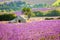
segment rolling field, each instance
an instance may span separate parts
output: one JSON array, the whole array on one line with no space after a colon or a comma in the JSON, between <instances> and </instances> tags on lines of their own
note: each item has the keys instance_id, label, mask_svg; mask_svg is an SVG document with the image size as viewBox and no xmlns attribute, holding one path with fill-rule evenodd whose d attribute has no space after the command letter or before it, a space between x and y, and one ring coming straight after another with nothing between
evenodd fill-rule
<instances>
[{"instance_id":1,"label":"rolling field","mask_svg":"<svg viewBox=\"0 0 60 40\"><path fill-rule=\"evenodd\" d=\"M18 24L12 23L8 23L6 24L0 23L0 40L60 40L60 20L44 20L46 21L41 21L28 23L16 23Z\"/></svg>"}]
</instances>

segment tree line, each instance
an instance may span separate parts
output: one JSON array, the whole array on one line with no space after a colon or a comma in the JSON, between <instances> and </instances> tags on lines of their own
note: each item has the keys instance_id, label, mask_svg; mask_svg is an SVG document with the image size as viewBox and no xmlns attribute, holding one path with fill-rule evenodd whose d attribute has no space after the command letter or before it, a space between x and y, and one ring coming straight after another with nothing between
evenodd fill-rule
<instances>
[{"instance_id":1,"label":"tree line","mask_svg":"<svg viewBox=\"0 0 60 40\"><path fill-rule=\"evenodd\" d=\"M56 16L60 16L60 11L56 10L52 10L47 12L48 13L44 13L40 11L38 11L32 12L31 8L27 7L25 7L22 9L22 13L27 16L28 21L30 17L47 17ZM0 15L0 21L8 21L12 20L18 16L16 15L12 13L13 14L4 14ZM14 15L15 15L15 16L14 17Z\"/></svg>"}]
</instances>

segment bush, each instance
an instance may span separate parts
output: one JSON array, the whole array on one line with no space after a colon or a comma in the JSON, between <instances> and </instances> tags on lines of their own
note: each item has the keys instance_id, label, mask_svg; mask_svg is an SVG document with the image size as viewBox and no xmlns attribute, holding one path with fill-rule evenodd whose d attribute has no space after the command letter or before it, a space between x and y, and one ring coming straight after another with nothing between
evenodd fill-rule
<instances>
[{"instance_id":1,"label":"bush","mask_svg":"<svg viewBox=\"0 0 60 40\"><path fill-rule=\"evenodd\" d=\"M15 18L16 18L15 14L4 14L0 15L0 21L9 21L14 19Z\"/></svg>"},{"instance_id":2,"label":"bush","mask_svg":"<svg viewBox=\"0 0 60 40\"><path fill-rule=\"evenodd\" d=\"M53 11L49 11L45 16L60 16L60 12L56 10L51 10Z\"/></svg>"},{"instance_id":3,"label":"bush","mask_svg":"<svg viewBox=\"0 0 60 40\"><path fill-rule=\"evenodd\" d=\"M36 17L40 17L44 16L43 13L44 12L36 11L38 12L34 12L35 16Z\"/></svg>"}]
</instances>

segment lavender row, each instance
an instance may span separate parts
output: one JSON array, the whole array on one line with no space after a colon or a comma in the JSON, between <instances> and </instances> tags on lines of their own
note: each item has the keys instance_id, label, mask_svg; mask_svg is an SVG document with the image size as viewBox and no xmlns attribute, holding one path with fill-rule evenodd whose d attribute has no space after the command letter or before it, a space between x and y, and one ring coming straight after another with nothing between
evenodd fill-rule
<instances>
[{"instance_id":1,"label":"lavender row","mask_svg":"<svg viewBox=\"0 0 60 40\"><path fill-rule=\"evenodd\" d=\"M60 38L60 20L53 20L55 21L51 20L50 21L48 20L49 21L45 20L47 21L42 21L29 23L23 23L13 24L15 23L9 24L10 23L6 24L1 23L0 26L0 40L60 40L59 36Z\"/></svg>"}]
</instances>

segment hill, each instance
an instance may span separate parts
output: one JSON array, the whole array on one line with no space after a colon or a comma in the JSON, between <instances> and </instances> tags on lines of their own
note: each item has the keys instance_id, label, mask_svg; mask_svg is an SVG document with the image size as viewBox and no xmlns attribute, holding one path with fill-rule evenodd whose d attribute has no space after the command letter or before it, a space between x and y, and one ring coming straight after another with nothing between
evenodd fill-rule
<instances>
[{"instance_id":1,"label":"hill","mask_svg":"<svg viewBox=\"0 0 60 40\"><path fill-rule=\"evenodd\" d=\"M60 6L60 0L58 0L51 5L57 7Z\"/></svg>"},{"instance_id":2,"label":"hill","mask_svg":"<svg viewBox=\"0 0 60 40\"><path fill-rule=\"evenodd\" d=\"M0 4L0 12L11 12L19 10L21 10L22 7L25 6L26 3L21 1L16 1L12 2L5 2L2 4Z\"/></svg>"}]
</instances>

